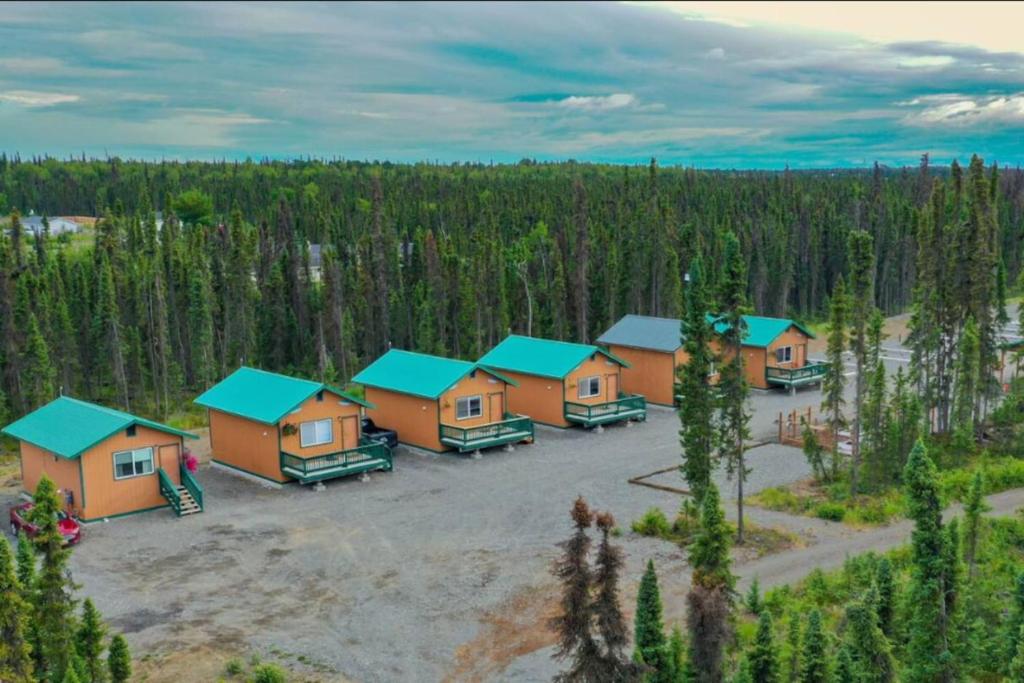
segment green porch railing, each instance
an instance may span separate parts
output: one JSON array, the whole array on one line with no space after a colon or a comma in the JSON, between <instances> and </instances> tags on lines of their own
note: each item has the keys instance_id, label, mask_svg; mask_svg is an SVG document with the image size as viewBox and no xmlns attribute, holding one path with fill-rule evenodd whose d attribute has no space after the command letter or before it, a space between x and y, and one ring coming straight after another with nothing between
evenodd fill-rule
<instances>
[{"instance_id":1,"label":"green porch railing","mask_svg":"<svg viewBox=\"0 0 1024 683\"><path fill-rule=\"evenodd\" d=\"M200 511L204 510L203 492L202 488L195 479L190 471L182 464L180 467L180 476L182 484L191 495L199 507Z\"/></svg>"},{"instance_id":2,"label":"green porch railing","mask_svg":"<svg viewBox=\"0 0 1024 683\"><path fill-rule=\"evenodd\" d=\"M509 443L527 440L533 441L534 435L534 426L531 417L520 415L506 415L506 420L465 428L454 425L443 424L439 426L441 442L459 449L461 451L492 447Z\"/></svg>"},{"instance_id":3,"label":"green porch railing","mask_svg":"<svg viewBox=\"0 0 1024 683\"><path fill-rule=\"evenodd\" d=\"M283 473L298 479L303 483L360 473L372 470L392 471L393 463L391 449L385 444L365 440L360 446L352 449L317 456L301 457L284 451L280 451L280 466Z\"/></svg>"},{"instance_id":4,"label":"green porch railing","mask_svg":"<svg viewBox=\"0 0 1024 683\"><path fill-rule=\"evenodd\" d=\"M646 420L646 402L645 397L638 395L620 397L613 401L591 404L585 404L567 401L563 404L566 420L587 425L593 425L630 419Z\"/></svg>"},{"instance_id":5,"label":"green porch railing","mask_svg":"<svg viewBox=\"0 0 1024 683\"><path fill-rule=\"evenodd\" d=\"M180 516L181 512L181 500L176 487L163 468L158 468L159 489L161 494L170 504L175 513Z\"/></svg>"},{"instance_id":6,"label":"green porch railing","mask_svg":"<svg viewBox=\"0 0 1024 683\"><path fill-rule=\"evenodd\" d=\"M799 368L768 367L764 370L767 383L789 386L794 386L819 381L823 378L828 367L828 363L815 363Z\"/></svg>"}]
</instances>

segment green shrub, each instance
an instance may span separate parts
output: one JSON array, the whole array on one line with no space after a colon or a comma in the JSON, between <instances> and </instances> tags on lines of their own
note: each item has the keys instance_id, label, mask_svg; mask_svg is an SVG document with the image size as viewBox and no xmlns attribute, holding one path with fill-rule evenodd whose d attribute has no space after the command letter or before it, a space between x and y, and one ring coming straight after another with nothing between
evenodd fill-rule
<instances>
[{"instance_id":1,"label":"green shrub","mask_svg":"<svg viewBox=\"0 0 1024 683\"><path fill-rule=\"evenodd\" d=\"M822 519L831 521L840 522L844 520L846 513L846 509L842 504L831 502L823 502L816 505L814 509L815 516Z\"/></svg>"},{"instance_id":2,"label":"green shrub","mask_svg":"<svg viewBox=\"0 0 1024 683\"><path fill-rule=\"evenodd\" d=\"M285 683L286 679L285 673L281 668L274 664L263 664L258 666L254 669L250 678L251 683Z\"/></svg>"},{"instance_id":3,"label":"green shrub","mask_svg":"<svg viewBox=\"0 0 1024 683\"><path fill-rule=\"evenodd\" d=\"M671 527L664 513L660 508L652 507L646 511L642 517L632 523L631 527L634 532L645 536L664 537L668 537L671 532Z\"/></svg>"},{"instance_id":4,"label":"green shrub","mask_svg":"<svg viewBox=\"0 0 1024 683\"><path fill-rule=\"evenodd\" d=\"M242 673L244 668L242 662L237 658L232 658L226 663L225 668L226 674L233 677Z\"/></svg>"}]
</instances>

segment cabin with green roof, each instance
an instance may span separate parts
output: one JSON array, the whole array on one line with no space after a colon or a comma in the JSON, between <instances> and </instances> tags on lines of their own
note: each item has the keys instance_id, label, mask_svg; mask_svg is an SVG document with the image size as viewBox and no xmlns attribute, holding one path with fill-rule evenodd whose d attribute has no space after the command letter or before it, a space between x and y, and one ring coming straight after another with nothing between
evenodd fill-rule
<instances>
[{"instance_id":1,"label":"cabin with green roof","mask_svg":"<svg viewBox=\"0 0 1024 683\"><path fill-rule=\"evenodd\" d=\"M396 349L391 349L354 377L353 381L364 387L366 398L375 405L366 412L378 426L394 430L402 443L436 452L451 450L465 452L500 446L510 449L517 442L532 442L534 434L532 419L509 411L507 391L517 383L493 368L464 361Z\"/></svg>"},{"instance_id":2,"label":"cabin with green roof","mask_svg":"<svg viewBox=\"0 0 1024 683\"><path fill-rule=\"evenodd\" d=\"M479 360L479 364L499 370L517 383L508 389L510 410L528 415L537 422L558 427L577 425L593 427L615 422L646 419L646 402L643 396L627 394L622 388L621 371L630 365L611 352L596 346L514 335L510 335Z\"/></svg>"},{"instance_id":3,"label":"cabin with green roof","mask_svg":"<svg viewBox=\"0 0 1024 683\"><path fill-rule=\"evenodd\" d=\"M598 343L630 362L631 366L623 370L623 386L625 390L643 393L653 402L670 405L674 402L679 367L687 362L688 356L683 350L679 319L634 315L626 315L597 339ZM805 384L820 383L825 374L826 364L809 362L807 350L809 340L815 335L801 324L789 319L748 315L743 317L746 327L742 348L746 376L749 386L764 389L780 386L792 389ZM724 324L717 318L709 318L718 334L724 332ZM712 343L712 352L724 354L725 349L716 341Z\"/></svg>"},{"instance_id":4,"label":"cabin with green roof","mask_svg":"<svg viewBox=\"0 0 1024 683\"><path fill-rule=\"evenodd\" d=\"M180 516L201 512L203 508L203 491L185 465L185 440L198 438L191 433L121 411L68 397L62 396L6 426L1 432L19 441L23 485L26 492L33 492L44 474L53 480L62 495L67 513L87 522L169 507Z\"/></svg>"},{"instance_id":5,"label":"cabin with green roof","mask_svg":"<svg viewBox=\"0 0 1024 683\"><path fill-rule=\"evenodd\" d=\"M373 470L392 471L392 454L387 445L366 439L362 435L362 410L373 406L366 401L327 384L246 367L242 367L198 397L194 402L208 409L212 457L215 465L274 484L297 481L303 484L368 472Z\"/></svg>"}]
</instances>

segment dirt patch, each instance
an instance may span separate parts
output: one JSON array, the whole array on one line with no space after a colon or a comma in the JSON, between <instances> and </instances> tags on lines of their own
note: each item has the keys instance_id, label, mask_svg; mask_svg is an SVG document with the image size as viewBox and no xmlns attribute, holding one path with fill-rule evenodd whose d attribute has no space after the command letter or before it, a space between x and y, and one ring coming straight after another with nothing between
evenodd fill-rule
<instances>
[{"instance_id":1,"label":"dirt patch","mask_svg":"<svg viewBox=\"0 0 1024 683\"><path fill-rule=\"evenodd\" d=\"M251 654L231 645L219 645L213 646L204 644L187 647L180 647L168 652L148 655L134 662L134 679L151 683L178 683L182 681L246 681L245 671L254 667L256 661ZM332 671L324 671L315 663L298 661L286 653L278 653L265 661L272 661L287 672L289 680L307 683L353 683L351 679ZM241 665L243 672L233 677L226 672L230 661Z\"/></svg>"},{"instance_id":2,"label":"dirt patch","mask_svg":"<svg viewBox=\"0 0 1024 683\"><path fill-rule=\"evenodd\" d=\"M4 454L0 455L0 491L7 493L17 494L21 489L22 485L19 455L15 454Z\"/></svg>"},{"instance_id":3,"label":"dirt patch","mask_svg":"<svg viewBox=\"0 0 1024 683\"><path fill-rule=\"evenodd\" d=\"M473 639L457 648L454 655L455 664L453 669L443 680L447 683L476 683L496 679L515 659L555 644L557 635L547 627L548 621L558 613L558 594L556 586L550 585L540 589L530 589L521 591L499 608L490 612L481 619L480 633Z\"/></svg>"}]
</instances>

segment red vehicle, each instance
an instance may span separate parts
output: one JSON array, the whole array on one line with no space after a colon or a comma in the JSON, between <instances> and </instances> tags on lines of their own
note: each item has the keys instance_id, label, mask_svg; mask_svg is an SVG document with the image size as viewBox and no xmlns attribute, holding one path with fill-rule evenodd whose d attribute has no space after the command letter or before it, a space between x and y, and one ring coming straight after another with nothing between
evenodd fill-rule
<instances>
[{"instance_id":1,"label":"red vehicle","mask_svg":"<svg viewBox=\"0 0 1024 683\"><path fill-rule=\"evenodd\" d=\"M35 536L40 529L28 519L29 513L35 505L30 501L10 508L10 526L12 534L16 536L22 531L30 538ZM81 540L82 532L81 525L74 519L63 512L58 512L58 528L64 539L65 545L75 545Z\"/></svg>"}]
</instances>

